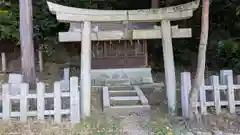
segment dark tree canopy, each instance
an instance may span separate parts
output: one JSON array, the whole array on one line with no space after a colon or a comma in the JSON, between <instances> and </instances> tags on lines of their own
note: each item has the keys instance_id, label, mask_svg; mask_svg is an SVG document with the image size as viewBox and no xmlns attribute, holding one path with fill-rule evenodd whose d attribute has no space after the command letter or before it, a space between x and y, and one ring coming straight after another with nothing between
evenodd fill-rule
<instances>
[{"instance_id":1,"label":"dark tree canopy","mask_svg":"<svg viewBox=\"0 0 240 135\"><path fill-rule=\"evenodd\" d=\"M210 28L209 43L207 53L207 66L211 68L221 68L226 67L235 69L235 71L240 71L240 38L239 34L240 30L240 0L212 0L210 7ZM59 44L57 41L57 33L60 31L64 31L68 29L68 25L66 24L57 22L54 16L49 11L45 0L33 0L33 12L34 40L36 45L40 45L47 44L47 49L50 53L55 44ZM196 60L196 54L199 42L200 31L201 7L194 13L194 17L188 20L184 20L179 22L174 22L171 24L178 24L180 27L193 28L193 37L189 39L174 40L174 48L176 64L186 67L194 65ZM19 23L19 9L17 0L4 0L0 2L1 11L6 10L9 12L7 13L0 12L0 43L7 42L18 44L19 40L19 31L18 27ZM149 0L99 0L52 0L50 1L65 5L84 8L107 9L135 9L150 8L151 4ZM151 43L157 45L149 47L149 51L155 58L161 58L162 56L160 41L155 41ZM175 5L188 2L192 0L161 0L159 4L160 7ZM188 57L190 53L193 57ZM156 62L161 62L161 60L156 60ZM51 45L46 43L51 42Z\"/></svg>"}]
</instances>

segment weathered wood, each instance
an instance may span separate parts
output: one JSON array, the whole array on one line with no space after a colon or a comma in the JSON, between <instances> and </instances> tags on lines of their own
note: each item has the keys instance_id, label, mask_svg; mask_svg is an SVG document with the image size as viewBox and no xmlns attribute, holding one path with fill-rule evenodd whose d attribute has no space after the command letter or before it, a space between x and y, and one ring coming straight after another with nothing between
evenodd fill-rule
<instances>
[{"instance_id":1,"label":"weathered wood","mask_svg":"<svg viewBox=\"0 0 240 135\"><path fill-rule=\"evenodd\" d=\"M44 116L45 104L44 93L45 95L45 84L41 82L40 82L38 83L37 84L37 113L38 111L37 116L38 120L44 120Z\"/></svg>"},{"instance_id":2,"label":"weathered wood","mask_svg":"<svg viewBox=\"0 0 240 135\"><path fill-rule=\"evenodd\" d=\"M199 3L194 2L190 2L188 3L170 7L160 8L156 9L130 10L102 10L86 9L70 7L64 6L50 2L48 1L47 3L50 11L52 14L56 14L58 20L63 22L66 21L70 21L74 22L79 21L93 21L100 22L113 21L111 22L127 20L127 17L129 21L144 21L149 20L153 21L166 19L169 20L177 20L186 19L192 17L193 13L193 11L197 8Z\"/></svg>"},{"instance_id":3,"label":"weathered wood","mask_svg":"<svg viewBox=\"0 0 240 135\"><path fill-rule=\"evenodd\" d=\"M27 83L23 83L19 86L21 87L20 96L20 121L22 122L26 122L27 120L27 114L26 116L28 109L28 101L27 97L29 90L29 85Z\"/></svg>"},{"instance_id":4,"label":"weathered wood","mask_svg":"<svg viewBox=\"0 0 240 135\"><path fill-rule=\"evenodd\" d=\"M228 75L233 76L233 71L231 70L220 70L220 84L222 84L226 85L227 83L227 77Z\"/></svg>"},{"instance_id":5,"label":"weathered wood","mask_svg":"<svg viewBox=\"0 0 240 135\"><path fill-rule=\"evenodd\" d=\"M109 96L110 98L109 93L108 87L103 87L103 107L105 108L109 108L110 106L110 99Z\"/></svg>"},{"instance_id":6,"label":"weathered wood","mask_svg":"<svg viewBox=\"0 0 240 135\"><path fill-rule=\"evenodd\" d=\"M39 65L39 71L42 72L43 72L43 60L42 51L40 50L38 51Z\"/></svg>"},{"instance_id":7,"label":"weathered wood","mask_svg":"<svg viewBox=\"0 0 240 135\"><path fill-rule=\"evenodd\" d=\"M69 92L61 92L60 89L60 83L55 81L54 86L54 92L52 93L45 93L45 84L41 82L37 83L37 93L35 94L30 94L29 91L29 85L26 83L20 83L21 90L20 94L16 95L11 95L9 92L10 88L10 84L9 83L5 84L2 85L2 92L0 95L0 100L2 100L2 108L3 110L1 114L0 112L0 118L1 116L3 120L9 121L11 117L19 117L21 122L26 122L28 117L32 116L36 117L37 115L38 120L44 120L44 116L47 115L54 115L54 119L56 123L60 123L61 121L61 116L64 115L69 115L70 113L70 120L72 123L76 123L80 122L80 116L79 118L80 110L80 105L78 86L78 78L74 76L71 82L71 89L73 89ZM54 99L54 108L49 110L45 110L45 104L44 102L45 98L50 98ZM28 110L29 105L27 101L29 100L27 99L37 99L37 111ZM69 97L71 103L70 108L62 109L61 106L62 106L61 97ZM11 109L11 100L17 100L20 105L20 112L12 112Z\"/></svg>"},{"instance_id":8,"label":"weathered wood","mask_svg":"<svg viewBox=\"0 0 240 135\"><path fill-rule=\"evenodd\" d=\"M6 67L7 69L6 64L7 66L6 60L6 56L4 52L2 52L1 55L2 69L1 68L2 72L6 72Z\"/></svg>"},{"instance_id":9,"label":"weathered wood","mask_svg":"<svg viewBox=\"0 0 240 135\"><path fill-rule=\"evenodd\" d=\"M134 90L136 90L137 94L139 97L141 101L142 105L149 105L148 101L146 97L139 86L135 85L134 87L133 85Z\"/></svg>"},{"instance_id":10,"label":"weathered wood","mask_svg":"<svg viewBox=\"0 0 240 135\"><path fill-rule=\"evenodd\" d=\"M240 89L235 89L236 93L236 99L240 99ZM240 75L237 75L236 77L236 81L237 85L240 85Z\"/></svg>"},{"instance_id":11,"label":"weathered wood","mask_svg":"<svg viewBox=\"0 0 240 135\"><path fill-rule=\"evenodd\" d=\"M211 76L212 83L213 87L214 94L214 98L216 113L217 115L220 114L221 110L221 105L220 101L221 103L220 97L219 82L219 77L214 75L215 76Z\"/></svg>"},{"instance_id":12,"label":"weathered wood","mask_svg":"<svg viewBox=\"0 0 240 135\"><path fill-rule=\"evenodd\" d=\"M199 46L198 59L197 68L196 77L194 81L193 86L190 92L189 99L190 102L196 102L197 100L197 95L200 89L201 92L200 86L204 83L204 76L206 60L206 54L208 37L209 27L209 0L203 0L202 20L200 43ZM189 118L194 119L196 116L199 117L197 110L197 108L192 106L188 106L190 107L189 110L190 111ZM200 0L197 0L195 1L199 3Z\"/></svg>"},{"instance_id":13,"label":"weathered wood","mask_svg":"<svg viewBox=\"0 0 240 135\"><path fill-rule=\"evenodd\" d=\"M236 105L235 100L234 91L233 84L234 86L233 81L233 76L229 75L227 77L227 81L228 93L228 97L229 107L228 105L230 113L235 113L236 110L235 103Z\"/></svg>"},{"instance_id":14,"label":"weathered wood","mask_svg":"<svg viewBox=\"0 0 240 135\"><path fill-rule=\"evenodd\" d=\"M54 85L54 122L56 123L60 123L61 121L61 116L62 118L61 113L61 95L60 86L60 82L55 82Z\"/></svg>"},{"instance_id":15,"label":"weathered wood","mask_svg":"<svg viewBox=\"0 0 240 135\"><path fill-rule=\"evenodd\" d=\"M195 101L190 104L197 109L199 106L201 109L201 114L205 115L206 113L207 115L207 107L214 107L215 111L217 115L221 113L222 111L221 107L223 106L227 106L229 108L229 112L231 113L235 113L239 111L240 110L235 107L239 105L240 105L240 101L239 100L234 98L234 91L240 89L240 85L238 84L233 84L233 79L232 75L228 75L226 80L225 80L227 83L223 85L224 84L219 84L219 76L214 75L212 76L211 77L211 83L206 85L207 84L202 84L199 89L200 96L200 99ZM189 85L189 81L190 79L188 74L191 74L188 72L182 72L181 75L181 94L182 94L186 95L181 97L183 113L184 117L186 113L186 103L189 102L184 100L186 100L187 94L183 94L190 89L187 86ZM221 100L220 95L220 90L227 90L227 100ZM209 91L213 91L213 101L211 100L205 100L208 95L207 96L205 92L206 90ZM199 96L197 96L197 100L199 97Z\"/></svg>"},{"instance_id":16,"label":"weathered wood","mask_svg":"<svg viewBox=\"0 0 240 135\"><path fill-rule=\"evenodd\" d=\"M72 124L76 124L76 123L80 122L80 97L79 99L80 95L79 96L78 81L79 83L78 77L71 77L70 80L70 95L71 93L70 98L71 96L70 101L70 109L71 107L70 115L70 119Z\"/></svg>"},{"instance_id":17,"label":"weathered wood","mask_svg":"<svg viewBox=\"0 0 240 135\"><path fill-rule=\"evenodd\" d=\"M21 61L22 69L22 73L24 77L24 82L25 82L29 83L31 88L34 88L36 83L35 64L34 51L33 44L33 40L32 13L32 0L19 0L20 12L20 33L21 51L22 58Z\"/></svg>"},{"instance_id":18,"label":"weathered wood","mask_svg":"<svg viewBox=\"0 0 240 135\"><path fill-rule=\"evenodd\" d=\"M164 60L165 78L167 94L168 102L168 106L170 113L171 113L175 112L176 102L176 85L175 70L173 52L171 30L171 25L169 20L163 20L161 21L162 33L162 41Z\"/></svg>"},{"instance_id":19,"label":"weathered wood","mask_svg":"<svg viewBox=\"0 0 240 135\"><path fill-rule=\"evenodd\" d=\"M70 68L69 67L67 68L62 69L64 70L63 75L63 80L60 81L61 91L69 91L70 90L69 86L70 88L70 80L69 82L70 76L69 78L70 74Z\"/></svg>"},{"instance_id":20,"label":"weathered wood","mask_svg":"<svg viewBox=\"0 0 240 135\"><path fill-rule=\"evenodd\" d=\"M207 114L207 110L206 99L206 90L204 88L205 84L204 81L205 82L203 77L203 81L202 80L199 88L200 100L200 109L202 114ZM195 111L197 111L197 108L195 108Z\"/></svg>"},{"instance_id":21,"label":"weathered wood","mask_svg":"<svg viewBox=\"0 0 240 135\"><path fill-rule=\"evenodd\" d=\"M81 50L81 84L80 82L81 92L81 112L82 118L84 118L88 116L90 116L90 110L91 92L91 22L84 22L83 29L82 41Z\"/></svg>"},{"instance_id":22,"label":"weathered wood","mask_svg":"<svg viewBox=\"0 0 240 135\"><path fill-rule=\"evenodd\" d=\"M124 37L124 33L121 31L114 30L112 31L99 31L97 35L97 37L95 33L92 33L91 38L94 41L98 41L117 40L126 40L122 37ZM162 38L162 34L160 30L161 29L152 29L148 30L132 30L132 34L133 34L131 39L133 40L148 39L158 39ZM59 41L62 42L83 41L82 40L82 34L81 32L73 31L75 32L70 31L72 32L59 32ZM178 29L177 31L173 31L173 29L172 27L171 33L171 37L174 38L188 38L192 36L191 29L189 28Z\"/></svg>"},{"instance_id":23,"label":"weathered wood","mask_svg":"<svg viewBox=\"0 0 240 135\"><path fill-rule=\"evenodd\" d=\"M220 84L222 84L226 85L227 83L227 77L228 75L233 76L233 71L231 70L220 70ZM226 99L227 91L228 90L224 90L220 91L220 97L224 97L222 98Z\"/></svg>"},{"instance_id":24,"label":"weathered wood","mask_svg":"<svg viewBox=\"0 0 240 135\"><path fill-rule=\"evenodd\" d=\"M189 116L188 115L189 110L188 109L189 102L188 97L189 99L189 94L191 87L191 74L188 72L182 72L181 75L181 101L182 115L185 117Z\"/></svg>"},{"instance_id":25,"label":"weathered wood","mask_svg":"<svg viewBox=\"0 0 240 135\"><path fill-rule=\"evenodd\" d=\"M9 84L3 84L2 87L2 105L3 109L2 114L2 119L6 121L7 120L9 120L11 113L10 115L11 110L10 93L9 94L10 86Z\"/></svg>"}]
</instances>

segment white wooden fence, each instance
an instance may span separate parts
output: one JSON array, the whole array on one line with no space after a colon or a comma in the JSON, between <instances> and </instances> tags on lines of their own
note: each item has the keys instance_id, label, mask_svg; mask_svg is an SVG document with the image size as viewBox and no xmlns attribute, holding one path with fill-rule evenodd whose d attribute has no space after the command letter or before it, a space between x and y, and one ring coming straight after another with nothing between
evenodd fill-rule
<instances>
[{"instance_id":1,"label":"white wooden fence","mask_svg":"<svg viewBox=\"0 0 240 135\"><path fill-rule=\"evenodd\" d=\"M227 106L229 108L229 112L232 113L236 113L236 106L240 104L240 99L237 99L234 97L239 96L240 90L240 75L236 76L236 84L234 84L233 74L232 70L221 70L220 73L220 77L216 75L214 75L210 76L210 79L206 78L203 82L198 95L199 97L198 101L194 103L191 104L200 108L200 113L204 114L208 114L207 108L210 107L214 107L216 114L218 114L222 112L222 108L223 106ZM182 112L183 116L188 116L188 107L189 99L188 101L189 96L189 92L191 88L191 74L188 72L182 72L181 75L181 100ZM224 95L226 98L225 100L221 99L220 95ZM213 99L211 100L207 100L207 97L211 96L209 97ZM213 94L209 94L209 90L213 92ZM237 94L239 95L234 95Z\"/></svg>"},{"instance_id":2,"label":"white wooden fence","mask_svg":"<svg viewBox=\"0 0 240 135\"><path fill-rule=\"evenodd\" d=\"M28 117L31 116L35 116L40 120L44 120L45 116L53 115L54 117L54 122L59 124L62 120L62 115L66 114L70 114L70 119L71 123L76 123L80 122L80 101L79 96L80 98L78 87L79 87L78 82L78 77L71 77L70 80L70 91L66 91L64 92L60 90L60 83L59 81L54 83L54 92L52 93L45 93L45 84L41 82L37 83L37 87L36 94L30 94L29 91L29 85L26 83L21 83L20 85L21 89L20 94L16 95L11 95L10 93L11 85L12 84L8 83L2 85L2 92L1 96L2 104L2 113L0 113L0 118L1 116L3 120L8 120L12 117L19 117L21 122L22 121L27 121ZM54 100L54 110L45 110L45 98L53 98ZM18 112L11 112L11 100L20 100L20 111ZM37 110L35 111L29 111L28 108L28 99L36 99L37 101ZM62 104L61 99L63 97L70 97L70 108L68 109L62 109L61 102Z\"/></svg>"}]
</instances>

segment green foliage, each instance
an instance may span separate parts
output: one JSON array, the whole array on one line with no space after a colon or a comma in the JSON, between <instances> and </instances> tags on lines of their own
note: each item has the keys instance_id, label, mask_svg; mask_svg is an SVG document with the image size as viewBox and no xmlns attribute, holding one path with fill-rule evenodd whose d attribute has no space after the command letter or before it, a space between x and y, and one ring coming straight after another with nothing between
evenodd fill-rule
<instances>
[{"instance_id":1,"label":"green foliage","mask_svg":"<svg viewBox=\"0 0 240 135\"><path fill-rule=\"evenodd\" d=\"M56 20L55 16L50 13L47 6L46 0L33 0L32 2L33 8L32 6L33 12L33 19L34 39L38 44L42 44L49 41L54 42L56 43L57 39L57 34L60 30L62 31L67 30L68 26L68 24L64 24L60 23ZM11 0L7 1L1 1L0 6L0 10L3 11L8 11L8 13L6 13L0 12L0 40L20 41L19 40L19 5L18 0ZM66 0L53 0L51 1L57 3L62 4L68 6L78 7L85 8L97 8L97 3L93 2L90 1L92 0L70 0L72 1Z\"/></svg>"},{"instance_id":2,"label":"green foliage","mask_svg":"<svg viewBox=\"0 0 240 135\"><path fill-rule=\"evenodd\" d=\"M229 40L224 40L219 42L218 47L218 52L217 50L218 57L217 62L218 60L219 66L224 67L228 67L233 69L238 72L240 71L240 41L235 39L227 39Z\"/></svg>"},{"instance_id":3,"label":"green foliage","mask_svg":"<svg viewBox=\"0 0 240 135\"><path fill-rule=\"evenodd\" d=\"M15 3L11 1L2 1L4 2L0 3L0 22L0 40L8 40L17 42L19 38L18 26L19 22L18 24L19 17L18 12L18 6L16 2Z\"/></svg>"},{"instance_id":4,"label":"green foliage","mask_svg":"<svg viewBox=\"0 0 240 135\"><path fill-rule=\"evenodd\" d=\"M240 70L239 54L239 40L235 39L239 37L240 27L240 1L232 1L232 2L221 0L213 0L211 4L210 13L210 29L209 33L210 35L207 62L208 66L217 65L218 68L228 67L236 70ZM59 46L58 37L58 31L68 31L68 24L64 23L59 23L56 19L56 17L49 12L46 2L46 0L32 0L33 8L33 18L34 40L36 45L40 45L48 56L51 57L58 53L58 50L64 52L63 46ZM193 28L193 39L173 40L176 64L183 66L191 66L197 63L191 63L197 60L197 56L200 32L200 18L201 14L200 9L195 12L195 16L190 20L185 20L176 23L183 28ZM19 41L19 5L18 0L1 0L0 3L0 41L9 41L17 44ZM68 6L87 8L116 9L132 9L143 8L149 6L147 1L141 2L134 0L105 0L103 3L96 0L52 0L50 1ZM156 54L155 57L162 58L162 52L161 47L157 48L154 48ZM180 4L186 2L182 0L174 0L174 3ZM228 37L221 35L220 31L227 33ZM167 0L162 3L172 3ZM154 46L149 46L149 51L150 49ZM164 65L161 63L156 63L159 65ZM8 11L8 13L2 12L1 11ZM102 5L100 8L98 4ZM159 41L158 45L162 43Z\"/></svg>"}]
</instances>

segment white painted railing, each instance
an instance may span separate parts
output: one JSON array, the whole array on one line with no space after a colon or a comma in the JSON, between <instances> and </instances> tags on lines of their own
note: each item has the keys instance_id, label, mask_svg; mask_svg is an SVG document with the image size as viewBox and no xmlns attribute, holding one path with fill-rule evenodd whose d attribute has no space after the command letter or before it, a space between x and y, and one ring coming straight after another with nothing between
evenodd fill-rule
<instances>
[{"instance_id":1,"label":"white painted railing","mask_svg":"<svg viewBox=\"0 0 240 135\"><path fill-rule=\"evenodd\" d=\"M41 82L37 83L37 89L36 94L30 94L29 91L29 85L26 83L20 83L20 94L14 95L10 94L11 84L7 83L2 85L2 92L0 96L1 96L2 104L2 113L0 113L0 117L4 120L10 120L10 118L15 117L19 117L21 121L25 122L29 116L34 116L38 118L36 119L43 120L45 116L54 116L54 122L59 124L62 120L62 115L66 114L67 115L71 114L70 115L70 119L71 123L76 123L80 122L80 95L78 86L79 86L78 82L78 77L71 77L70 80L70 91L66 91L64 92L60 90L60 83L59 81L54 83L54 92L52 93L45 93L45 88L46 90L45 84ZM45 98L53 98L54 100L54 109L52 110L45 110ZM36 99L37 101L37 110L33 111L29 111L28 108L28 99ZM11 106L11 100L19 100L20 102L20 111L18 112L12 112ZM69 97L70 99L70 108L68 109L62 109L62 105L61 98L63 97Z\"/></svg>"},{"instance_id":2,"label":"white painted railing","mask_svg":"<svg viewBox=\"0 0 240 135\"><path fill-rule=\"evenodd\" d=\"M220 73L220 77L216 75L214 75L210 76L210 79L206 79L202 82L204 82L201 87L198 95L199 97L198 101L194 103L191 104L200 108L200 112L201 114L205 114L209 113L207 108L212 107L214 107L215 113L218 114L222 112L222 107L224 106L228 106L230 114L231 113L236 113L236 106L240 104L240 99L239 95L240 91L240 75L236 76L236 84L234 84L233 78L233 74L232 70L221 70ZM188 72L182 72L181 75L181 102L182 112L183 116L188 116L188 108L189 102L188 100L189 96L189 92L191 88L191 74Z\"/></svg>"}]
</instances>

